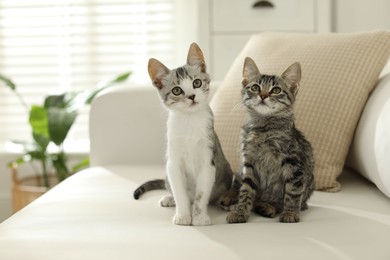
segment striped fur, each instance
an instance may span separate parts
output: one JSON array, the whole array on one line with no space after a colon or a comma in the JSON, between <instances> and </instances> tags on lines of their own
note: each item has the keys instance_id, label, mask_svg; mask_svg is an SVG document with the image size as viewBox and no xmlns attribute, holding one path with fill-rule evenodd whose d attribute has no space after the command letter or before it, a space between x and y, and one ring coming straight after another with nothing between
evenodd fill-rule
<instances>
[{"instance_id":1,"label":"striped fur","mask_svg":"<svg viewBox=\"0 0 390 260\"><path fill-rule=\"evenodd\" d=\"M248 221L251 210L265 217L274 217L280 213L280 222L292 223L300 221L300 211L307 208L307 202L314 189L314 162L311 145L300 131L296 128L294 123L293 106L298 89L301 74L300 65L296 63L290 66L281 76L269 75L262 75L252 59L247 58L244 65L242 94L244 106L249 114L247 123L241 129L241 172L235 179L236 190L230 193L237 196L238 203L233 206L227 217L227 223L240 223Z\"/></svg>"},{"instance_id":2,"label":"striped fur","mask_svg":"<svg viewBox=\"0 0 390 260\"><path fill-rule=\"evenodd\" d=\"M133 197L137 200L138 200L140 196L144 193L148 191L162 189L166 189L165 181L162 179L157 179L155 180L147 181L136 189L133 194Z\"/></svg>"}]
</instances>

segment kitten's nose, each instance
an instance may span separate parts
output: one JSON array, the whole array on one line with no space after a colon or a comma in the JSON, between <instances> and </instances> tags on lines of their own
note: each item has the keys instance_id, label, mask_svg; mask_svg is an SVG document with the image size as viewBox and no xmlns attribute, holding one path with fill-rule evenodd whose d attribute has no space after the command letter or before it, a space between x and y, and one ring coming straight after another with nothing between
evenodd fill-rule
<instances>
[{"instance_id":1,"label":"kitten's nose","mask_svg":"<svg viewBox=\"0 0 390 260\"><path fill-rule=\"evenodd\" d=\"M259 94L262 100L263 100L269 96L267 93L260 92L262 93Z\"/></svg>"},{"instance_id":2,"label":"kitten's nose","mask_svg":"<svg viewBox=\"0 0 390 260\"><path fill-rule=\"evenodd\" d=\"M192 95L187 98L191 99L193 102L195 98L195 95Z\"/></svg>"}]
</instances>

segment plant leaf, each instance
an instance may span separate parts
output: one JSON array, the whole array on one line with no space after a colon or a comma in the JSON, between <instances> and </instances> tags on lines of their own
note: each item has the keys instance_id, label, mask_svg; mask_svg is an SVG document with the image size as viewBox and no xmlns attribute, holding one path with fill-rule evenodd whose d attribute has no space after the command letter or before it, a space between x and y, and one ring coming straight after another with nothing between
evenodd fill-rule
<instances>
[{"instance_id":1,"label":"plant leaf","mask_svg":"<svg viewBox=\"0 0 390 260\"><path fill-rule=\"evenodd\" d=\"M33 159L32 158L29 154L25 154L25 155L19 157L12 161L8 162L7 166L10 168L12 168L13 164L21 165L25 163L29 162Z\"/></svg>"},{"instance_id":2,"label":"plant leaf","mask_svg":"<svg viewBox=\"0 0 390 260\"><path fill-rule=\"evenodd\" d=\"M46 97L44 103L44 107L47 109L51 107L54 107L63 108L67 107L70 102L78 96L81 92L78 93L74 92L67 92L60 95L50 95Z\"/></svg>"},{"instance_id":3,"label":"plant leaf","mask_svg":"<svg viewBox=\"0 0 390 260\"><path fill-rule=\"evenodd\" d=\"M59 181L62 181L67 178L70 174L70 172L66 164L67 160L67 159L64 153L60 153L56 154L51 155L51 159L53 163L53 165L56 170Z\"/></svg>"},{"instance_id":4,"label":"plant leaf","mask_svg":"<svg viewBox=\"0 0 390 260\"><path fill-rule=\"evenodd\" d=\"M4 82L6 86L8 86L11 90L15 91L16 89L16 85L8 78L0 74L0 80Z\"/></svg>"},{"instance_id":5,"label":"plant leaf","mask_svg":"<svg viewBox=\"0 0 390 260\"><path fill-rule=\"evenodd\" d=\"M64 141L67 135L77 116L77 111L69 111L64 108L50 107L48 110L48 129L51 140L57 145L61 145Z\"/></svg>"},{"instance_id":6,"label":"plant leaf","mask_svg":"<svg viewBox=\"0 0 390 260\"><path fill-rule=\"evenodd\" d=\"M44 107L33 105L31 108L30 113L29 122L32 128L33 136L33 137L36 142L42 149L42 150L46 150L47 147L50 141L49 137L48 124L48 115L47 111Z\"/></svg>"},{"instance_id":7,"label":"plant leaf","mask_svg":"<svg viewBox=\"0 0 390 260\"><path fill-rule=\"evenodd\" d=\"M76 172L81 170L82 169L89 167L90 163L90 159L89 156L88 156L83 159L83 160L76 164L72 167L72 172Z\"/></svg>"},{"instance_id":8,"label":"plant leaf","mask_svg":"<svg viewBox=\"0 0 390 260\"><path fill-rule=\"evenodd\" d=\"M25 149L28 149L29 152L36 151L45 152L48 145L49 145L50 141L49 137L43 135L38 133L34 133L33 131L33 136L34 140L36 143L35 147L33 146L29 147L25 146ZM37 145L39 148L41 149L37 149ZM40 157L39 159L41 159Z\"/></svg>"},{"instance_id":9,"label":"plant leaf","mask_svg":"<svg viewBox=\"0 0 390 260\"><path fill-rule=\"evenodd\" d=\"M103 90L114 85L122 82L128 79L128 78L131 74L131 71L128 71L128 72L121 74L112 80L105 82L99 83L96 89L95 89L89 93L86 100L86 104L90 104L96 95Z\"/></svg>"},{"instance_id":10,"label":"plant leaf","mask_svg":"<svg viewBox=\"0 0 390 260\"><path fill-rule=\"evenodd\" d=\"M0 80L4 82L6 86L8 86L14 93L19 100L19 101L26 110L28 114L29 107L26 102L25 102L23 98L18 92L16 89L16 85L8 78L0 74Z\"/></svg>"},{"instance_id":11,"label":"plant leaf","mask_svg":"<svg viewBox=\"0 0 390 260\"><path fill-rule=\"evenodd\" d=\"M45 161L46 159L46 155L44 151L36 150L31 150L33 151L29 151L25 154L27 155L31 157L31 158L36 160Z\"/></svg>"},{"instance_id":12,"label":"plant leaf","mask_svg":"<svg viewBox=\"0 0 390 260\"><path fill-rule=\"evenodd\" d=\"M64 107L65 102L65 98L66 94L62 94L60 95L50 95L45 98L44 102L44 106L47 110L50 107Z\"/></svg>"},{"instance_id":13,"label":"plant leaf","mask_svg":"<svg viewBox=\"0 0 390 260\"><path fill-rule=\"evenodd\" d=\"M97 84L97 87L91 90L86 90L81 92L75 93L74 92L72 97L67 98L65 106L69 111L77 111L87 104L87 105L91 103L91 102L98 93L114 85L122 82L126 80L131 75L131 71L121 74L113 79L113 80L108 81Z\"/></svg>"},{"instance_id":14,"label":"plant leaf","mask_svg":"<svg viewBox=\"0 0 390 260\"><path fill-rule=\"evenodd\" d=\"M67 102L64 107L68 109L68 111L77 111L81 109L86 103L86 100L88 97L87 91L83 91L83 92L76 93L76 94L67 100Z\"/></svg>"},{"instance_id":15,"label":"plant leaf","mask_svg":"<svg viewBox=\"0 0 390 260\"><path fill-rule=\"evenodd\" d=\"M119 82L122 82L128 79L128 78L131 74L133 72L129 71L124 73L123 73L118 76L113 80L110 82L113 84L115 84Z\"/></svg>"},{"instance_id":16,"label":"plant leaf","mask_svg":"<svg viewBox=\"0 0 390 260\"><path fill-rule=\"evenodd\" d=\"M31 126L34 133L43 135L44 136L49 136L48 133L48 115L47 111L44 107L33 105L31 108L30 113L29 122Z\"/></svg>"}]
</instances>

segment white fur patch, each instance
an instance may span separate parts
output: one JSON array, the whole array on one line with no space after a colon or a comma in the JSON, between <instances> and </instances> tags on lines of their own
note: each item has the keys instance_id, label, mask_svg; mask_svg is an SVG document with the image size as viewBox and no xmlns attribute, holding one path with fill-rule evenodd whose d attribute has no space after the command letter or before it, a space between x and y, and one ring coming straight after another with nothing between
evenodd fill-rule
<instances>
[{"instance_id":1,"label":"white fur patch","mask_svg":"<svg viewBox=\"0 0 390 260\"><path fill-rule=\"evenodd\" d=\"M216 168L210 164L213 156L212 145L209 135L210 127L212 124L212 115L208 109L202 109L194 113L170 112L168 122L168 141L167 156L168 160L167 165L167 173L168 177L176 204L176 216L182 216L191 215L195 225L208 225L211 223L207 215L207 207L215 180ZM201 195L196 202L197 208L197 212L193 212L192 205L195 199L200 193Z\"/></svg>"}]
</instances>

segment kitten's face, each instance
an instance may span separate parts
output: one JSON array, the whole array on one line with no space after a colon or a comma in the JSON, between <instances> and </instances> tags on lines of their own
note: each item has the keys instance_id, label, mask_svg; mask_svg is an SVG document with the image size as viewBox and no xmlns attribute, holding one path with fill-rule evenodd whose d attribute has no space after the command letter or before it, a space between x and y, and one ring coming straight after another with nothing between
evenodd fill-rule
<instances>
[{"instance_id":1,"label":"kitten's face","mask_svg":"<svg viewBox=\"0 0 390 260\"><path fill-rule=\"evenodd\" d=\"M208 103L209 85L210 80L208 74L201 72L199 68L194 66L186 65L173 70L163 78L162 82L163 86L159 91L159 93L164 105L170 110L188 112L195 111L202 107Z\"/></svg>"},{"instance_id":2,"label":"kitten's face","mask_svg":"<svg viewBox=\"0 0 390 260\"><path fill-rule=\"evenodd\" d=\"M260 114L265 115L269 115L287 108L291 107L293 100L291 93L282 80L275 76L264 75L260 75L244 86L242 90L243 100L245 106L250 109L255 111Z\"/></svg>"},{"instance_id":3,"label":"kitten's face","mask_svg":"<svg viewBox=\"0 0 390 260\"><path fill-rule=\"evenodd\" d=\"M296 62L284 71L281 76L269 75L264 75L260 73L255 64L249 57L245 62L243 76L244 76L242 92L243 102L244 106L250 111L254 111L261 115L270 115L284 111L289 111L294 103L300 78L300 65Z\"/></svg>"},{"instance_id":4,"label":"kitten's face","mask_svg":"<svg viewBox=\"0 0 390 260\"><path fill-rule=\"evenodd\" d=\"M150 59L148 67L149 73L153 84L158 90L161 99L163 103L168 109L173 111L192 112L196 111L208 104L208 98L210 78L206 72L206 68L202 52L198 46L194 42L190 47L187 59L187 64L181 67L171 70L155 59Z\"/></svg>"}]
</instances>

